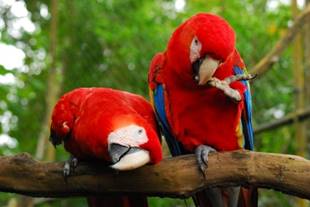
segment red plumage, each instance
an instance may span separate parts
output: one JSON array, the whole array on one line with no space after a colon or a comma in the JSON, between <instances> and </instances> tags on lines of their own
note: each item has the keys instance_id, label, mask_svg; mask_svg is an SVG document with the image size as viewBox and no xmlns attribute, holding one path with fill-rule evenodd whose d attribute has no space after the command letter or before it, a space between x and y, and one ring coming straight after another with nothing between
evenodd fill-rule
<instances>
[{"instance_id":1,"label":"red plumage","mask_svg":"<svg viewBox=\"0 0 310 207\"><path fill-rule=\"evenodd\" d=\"M134 123L143 126L146 130L149 140L148 142L139 146L151 152L152 163L158 163L162 158L160 142L158 137L156 121L153 112L152 108L149 103L140 96L126 92L103 88L81 88L72 91L66 94L59 100L54 109L52 117L51 130L52 134L56 134L64 143L65 149L77 158L82 159L98 159L110 161L108 153L107 138L108 134L120 127ZM64 128L64 122L68 126Z\"/></svg>"},{"instance_id":2,"label":"red plumage","mask_svg":"<svg viewBox=\"0 0 310 207\"><path fill-rule=\"evenodd\" d=\"M186 149L191 151L201 144L205 144L211 146L219 151L239 149L240 147L238 143L237 130L240 120L243 102L235 103L218 89L211 87L199 87L195 90L184 88L180 89L181 85L179 86L172 83L174 81L167 81L166 87L171 106L172 113L168 114L168 118L176 135L184 145ZM231 68L229 72L225 71L226 67L232 68L232 64L226 62L219 68L215 74L215 77L219 77L221 79L233 74ZM243 94L245 87L240 83L236 82L230 86ZM168 77L166 78L171 80L173 76ZM228 74L223 74L222 71Z\"/></svg>"},{"instance_id":3,"label":"red plumage","mask_svg":"<svg viewBox=\"0 0 310 207\"><path fill-rule=\"evenodd\" d=\"M147 140L142 140L140 144L132 147L138 147L149 152L150 158L150 162L154 164L158 163L162 158L161 146L158 134L156 122L152 107L145 99L140 96L126 92L104 88L79 88L68 93L61 97L55 107L52 115L51 132L51 139L54 144L59 144L63 141L66 150L80 160L91 160L95 159L104 161L111 162L111 158L109 154L109 136L117 136L118 130L134 125L144 129ZM95 206L107 206L111 205L120 206L130 206L131 201L131 197L121 198L117 199L113 198L100 201L95 199L91 199L90 203L96 204ZM145 206L146 198L140 199L142 204L138 206ZM126 143L126 137L120 137L120 140ZM116 203L123 203L124 205L118 204ZM124 133L128 133L125 129Z\"/></svg>"},{"instance_id":4,"label":"red plumage","mask_svg":"<svg viewBox=\"0 0 310 207\"><path fill-rule=\"evenodd\" d=\"M240 121L241 113L243 102L235 103L221 92L220 90L209 86L198 86L193 78L192 66L189 57L189 49L191 41L196 35L202 44L201 56L209 55L221 59L222 63L213 76L222 80L227 77L233 75L233 65L242 63L241 58L235 50L235 35L231 27L222 19L214 15L208 14L198 14L191 18L180 26L173 34L169 42L166 52L157 54L151 64L149 74L149 78L150 88L154 89L157 84L163 84L165 89L166 112L169 123L175 136L184 146L187 150L192 151L198 146L202 144L206 144L213 147L219 151L239 149L237 134L236 129ZM230 87L238 90L242 95L246 88L239 82L233 82Z\"/></svg>"}]
</instances>

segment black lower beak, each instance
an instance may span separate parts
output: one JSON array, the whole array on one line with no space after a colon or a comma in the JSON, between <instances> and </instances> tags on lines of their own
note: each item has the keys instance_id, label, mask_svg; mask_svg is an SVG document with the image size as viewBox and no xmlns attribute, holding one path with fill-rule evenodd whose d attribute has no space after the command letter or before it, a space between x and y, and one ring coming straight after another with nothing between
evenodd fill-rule
<instances>
[{"instance_id":1,"label":"black lower beak","mask_svg":"<svg viewBox=\"0 0 310 207\"><path fill-rule=\"evenodd\" d=\"M130 149L128 146L121 145L116 143L111 143L113 144L110 144L109 150L109 154L112 162L115 163L119 161Z\"/></svg>"},{"instance_id":2,"label":"black lower beak","mask_svg":"<svg viewBox=\"0 0 310 207\"><path fill-rule=\"evenodd\" d=\"M132 147L126 146L116 143L111 143L109 147L109 153L112 163L116 163L124 156L131 153L135 152L140 149L137 147Z\"/></svg>"}]
</instances>

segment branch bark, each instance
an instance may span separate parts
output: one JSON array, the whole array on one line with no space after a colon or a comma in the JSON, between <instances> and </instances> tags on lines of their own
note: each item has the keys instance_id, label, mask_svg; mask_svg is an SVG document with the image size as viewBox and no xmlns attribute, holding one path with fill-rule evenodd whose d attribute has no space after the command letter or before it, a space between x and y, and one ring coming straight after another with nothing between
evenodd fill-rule
<instances>
[{"instance_id":1,"label":"branch bark","mask_svg":"<svg viewBox=\"0 0 310 207\"><path fill-rule=\"evenodd\" d=\"M273 64L278 61L279 57L281 54L288 46L294 39L295 37L300 31L303 26L310 21L310 5L308 5L303 11L295 20L293 25L288 29L286 33L275 45L266 56L261 59L252 69L250 72L252 74L256 74L260 75L266 72L272 65Z\"/></svg>"},{"instance_id":2,"label":"branch bark","mask_svg":"<svg viewBox=\"0 0 310 207\"><path fill-rule=\"evenodd\" d=\"M206 179L198 169L195 157L192 155L181 156L164 160L156 166L149 165L133 171L121 172L116 172L100 163L95 163L89 164L81 163L75 171L73 175L65 181L62 175L62 171L63 163L46 163L35 161L27 154L22 154L15 156L0 158L0 191L17 193L37 197L57 197L84 196L102 194L119 194L124 193L128 194L139 193L151 196L187 197L200 190L207 187L241 185L245 186L250 185L266 188L271 188L289 194L298 196L304 198L310 199L310 161L296 156L266 153L242 151L218 153L211 154L209 160L209 166L205 174Z\"/></svg>"}]
</instances>

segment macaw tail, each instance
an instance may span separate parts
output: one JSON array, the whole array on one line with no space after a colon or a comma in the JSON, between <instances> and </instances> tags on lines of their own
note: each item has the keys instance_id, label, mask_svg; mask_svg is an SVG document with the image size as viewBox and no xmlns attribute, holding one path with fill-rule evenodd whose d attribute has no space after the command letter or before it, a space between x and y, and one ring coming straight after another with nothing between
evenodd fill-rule
<instances>
[{"instance_id":1,"label":"macaw tail","mask_svg":"<svg viewBox=\"0 0 310 207\"><path fill-rule=\"evenodd\" d=\"M232 188L217 188L207 189L199 192L194 195L193 198L196 207L219 207L217 206L224 207L257 207L258 205L258 199L257 188L255 187L248 187L250 188L241 187L239 193L239 189L237 193L237 194L232 192Z\"/></svg>"},{"instance_id":2,"label":"macaw tail","mask_svg":"<svg viewBox=\"0 0 310 207\"><path fill-rule=\"evenodd\" d=\"M148 205L146 196L103 196L97 197L93 196L87 198L88 204L89 207L147 207Z\"/></svg>"}]
</instances>

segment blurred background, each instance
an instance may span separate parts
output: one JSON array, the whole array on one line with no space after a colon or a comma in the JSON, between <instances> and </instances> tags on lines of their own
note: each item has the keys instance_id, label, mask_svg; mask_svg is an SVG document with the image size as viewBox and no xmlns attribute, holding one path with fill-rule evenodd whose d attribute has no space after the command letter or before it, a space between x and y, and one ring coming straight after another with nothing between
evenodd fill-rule
<instances>
[{"instance_id":1,"label":"blurred background","mask_svg":"<svg viewBox=\"0 0 310 207\"><path fill-rule=\"evenodd\" d=\"M94 86L111 87L137 93L148 98L147 77L148 66L152 57L156 52L164 50L170 35L180 23L197 12L211 12L222 16L228 20L237 33L237 47L245 61L249 71L272 49L277 41L282 38L293 23L294 19L310 0L172 0L94 0L90 1L80 0L30 0L24 1L0 0L0 151L0 155L11 155L21 152L29 152L37 159L50 161L57 160L66 160L68 156L61 147L55 152L48 142L50 113L55 102L60 95L77 87L87 87ZM256 151L296 154L309 158L310 140L310 123L305 117L309 116L310 88L310 23L300 30L298 35L292 43L286 45L283 53L273 60L274 64L256 80L252 84L254 115L254 127L256 131ZM0 207L31 206L46 207L56 207L87 206L83 198L56 199L31 199L13 194L0 193ZM310 206L308 202L270 190L261 190L260 191L259 206L292 206L305 207ZM178 199L150 198L150 204L154 207L191 206L191 202ZM304 116L304 121L299 121L297 114Z\"/></svg>"}]
</instances>

